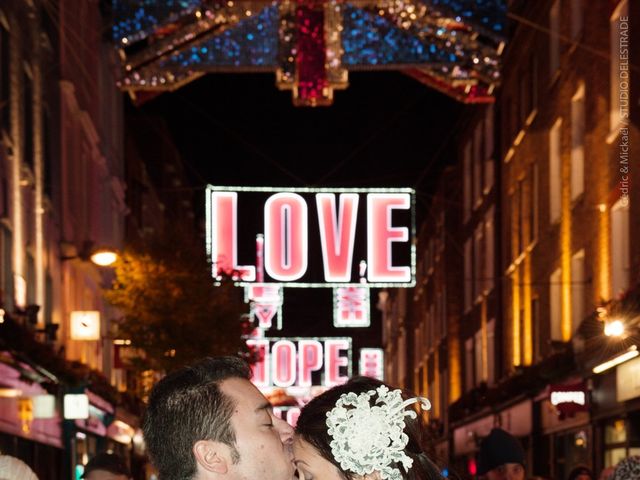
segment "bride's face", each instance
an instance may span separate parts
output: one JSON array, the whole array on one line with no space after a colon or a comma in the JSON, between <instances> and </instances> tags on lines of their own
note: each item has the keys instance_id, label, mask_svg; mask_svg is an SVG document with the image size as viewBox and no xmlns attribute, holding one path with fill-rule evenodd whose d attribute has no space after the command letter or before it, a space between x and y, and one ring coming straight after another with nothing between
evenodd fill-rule
<instances>
[{"instance_id":1,"label":"bride's face","mask_svg":"<svg viewBox=\"0 0 640 480\"><path fill-rule=\"evenodd\" d=\"M294 462L296 466L300 480L345 480L345 478L336 466L321 456L313 446L301 438L296 436L293 444L294 458Z\"/></svg>"}]
</instances>

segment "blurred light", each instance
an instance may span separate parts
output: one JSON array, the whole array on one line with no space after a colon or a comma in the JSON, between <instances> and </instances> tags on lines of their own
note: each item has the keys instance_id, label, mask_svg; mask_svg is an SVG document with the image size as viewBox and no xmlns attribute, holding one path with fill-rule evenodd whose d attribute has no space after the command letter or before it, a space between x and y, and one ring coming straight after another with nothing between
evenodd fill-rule
<instances>
[{"instance_id":1,"label":"blurred light","mask_svg":"<svg viewBox=\"0 0 640 480\"><path fill-rule=\"evenodd\" d=\"M598 374L603 372L626 361L636 357L640 354L639 353L636 345L634 345L628 349L627 352L616 357L593 368L593 373Z\"/></svg>"},{"instance_id":2,"label":"blurred light","mask_svg":"<svg viewBox=\"0 0 640 480\"><path fill-rule=\"evenodd\" d=\"M93 263L99 266L109 266L113 264L117 260L118 256L116 252L112 250L106 249L100 249L91 254L90 258Z\"/></svg>"},{"instance_id":3,"label":"blurred light","mask_svg":"<svg viewBox=\"0 0 640 480\"><path fill-rule=\"evenodd\" d=\"M0 388L0 398L16 398L21 396L22 395L22 391L18 389L10 388Z\"/></svg>"},{"instance_id":4,"label":"blurred light","mask_svg":"<svg viewBox=\"0 0 640 480\"><path fill-rule=\"evenodd\" d=\"M35 395L32 397L33 405L33 419L48 419L55 418L56 414L55 401L55 396L48 394L43 394L39 395Z\"/></svg>"},{"instance_id":5,"label":"blurred light","mask_svg":"<svg viewBox=\"0 0 640 480\"><path fill-rule=\"evenodd\" d=\"M85 419L89 418L89 402L87 394L66 394L63 399L64 409L64 419Z\"/></svg>"},{"instance_id":6,"label":"blurred light","mask_svg":"<svg viewBox=\"0 0 640 480\"><path fill-rule=\"evenodd\" d=\"M476 461L474 458L470 458L468 461L467 467L468 469L468 473L471 475L476 475L477 473L477 466Z\"/></svg>"},{"instance_id":7,"label":"blurred light","mask_svg":"<svg viewBox=\"0 0 640 480\"><path fill-rule=\"evenodd\" d=\"M72 311L70 315L70 323L71 329L70 336L72 340L94 341L100 339L100 311Z\"/></svg>"},{"instance_id":8,"label":"blurred light","mask_svg":"<svg viewBox=\"0 0 640 480\"><path fill-rule=\"evenodd\" d=\"M620 320L613 320L605 323L604 332L606 336L613 336L618 337L624 335L624 323Z\"/></svg>"}]
</instances>

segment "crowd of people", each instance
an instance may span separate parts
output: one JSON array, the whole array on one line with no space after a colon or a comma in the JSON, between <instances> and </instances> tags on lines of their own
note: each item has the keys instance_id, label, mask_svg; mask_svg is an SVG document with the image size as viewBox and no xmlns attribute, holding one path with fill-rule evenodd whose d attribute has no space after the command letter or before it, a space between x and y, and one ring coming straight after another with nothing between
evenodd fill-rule
<instances>
[{"instance_id":1,"label":"crowd of people","mask_svg":"<svg viewBox=\"0 0 640 480\"><path fill-rule=\"evenodd\" d=\"M168 375L153 388L143 422L144 437L151 460L161 480L434 480L445 478L428 449L428 441L419 411L431 408L428 399L409 395L372 378L357 377L314 398L303 408L295 428L274 414L271 404L250 381L250 368L243 360L233 357L218 357L205 359ZM495 428L481 441L477 464L477 475L480 480L526 480L526 456L518 440L501 428ZM82 478L86 480L129 480L131 475L123 460L113 453L99 453L86 464ZM640 480L640 457L629 457L613 468L604 470L597 478L587 466L577 465L565 480ZM0 480L38 480L29 466L14 457L0 455Z\"/></svg>"}]
</instances>

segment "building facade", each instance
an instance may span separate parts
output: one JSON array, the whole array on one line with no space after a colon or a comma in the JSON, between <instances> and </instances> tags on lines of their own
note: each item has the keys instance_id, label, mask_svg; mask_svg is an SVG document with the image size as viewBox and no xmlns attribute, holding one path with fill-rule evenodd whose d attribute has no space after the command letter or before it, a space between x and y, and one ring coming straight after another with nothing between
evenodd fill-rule
<instances>
[{"instance_id":1,"label":"building facade","mask_svg":"<svg viewBox=\"0 0 640 480\"><path fill-rule=\"evenodd\" d=\"M0 398L3 423L0 434L2 452L23 458L41 478L70 478L99 450L110 449L130 458L139 417L123 406L117 391L127 387L123 372L114 367L112 324L115 313L102 299L102 289L110 283L111 272L90 262L89 255L100 247L121 248L124 242L125 194L123 128L123 97L114 84L115 52L102 34L107 19L99 1L82 2L46 1L7 1L0 4L0 245L1 335L0 384L7 395ZM90 403L90 417L85 420L64 420L63 399L69 393L85 393ZM43 417L39 405L51 397L53 409Z\"/></svg>"},{"instance_id":2,"label":"building facade","mask_svg":"<svg viewBox=\"0 0 640 480\"><path fill-rule=\"evenodd\" d=\"M446 237L459 246L459 262L451 265L457 275L460 294L458 315L448 316L444 329L449 357L458 355L459 367L449 358L448 413L440 416L449 446L449 465L462 475L475 475L475 458L481 439L498 425L518 437L526 450L528 475L563 479L574 466L583 462L598 471L639 450L638 414L640 391L636 388L640 362L636 359L616 365L606 361L632 356L638 349L640 253L632 240L638 235L640 191L633 180L640 168L638 133L638 73L633 58L633 26L639 24L639 5L624 0L591 4L578 0L554 0L540 3L509 1L510 39L504 53L503 81L492 107L475 108L457 143L462 195L443 195L450 202L462 199L457 221L447 227ZM398 291L386 294L395 301L387 313L388 332L401 332L413 322L435 332L441 322L429 312L438 301L416 301L425 295L425 285L434 292L446 289L446 278L424 272L425 257L429 258L429 243L422 238L439 238L439 222L429 219L420 230L416 287L402 296ZM441 394L428 386L438 378L420 352L430 352L434 345L417 330L400 349L397 342L390 342L391 359L403 365L402 370L418 372L411 386L430 396ZM440 180L441 193L450 181L445 173ZM421 386L422 371L427 371L427 389ZM387 366L389 373L399 370L395 365ZM430 208L438 209L438 195Z\"/></svg>"}]
</instances>

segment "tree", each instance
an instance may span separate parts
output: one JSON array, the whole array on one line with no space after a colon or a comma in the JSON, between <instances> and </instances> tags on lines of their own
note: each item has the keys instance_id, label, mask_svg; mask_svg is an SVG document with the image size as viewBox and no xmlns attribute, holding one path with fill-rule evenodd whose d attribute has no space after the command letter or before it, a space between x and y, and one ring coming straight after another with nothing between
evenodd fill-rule
<instances>
[{"instance_id":1,"label":"tree","mask_svg":"<svg viewBox=\"0 0 640 480\"><path fill-rule=\"evenodd\" d=\"M107 300L121 311L123 315L117 322L119 336L130 341L133 352L132 366L140 370L153 369L167 372L206 356L214 355L241 354L247 355L247 348L242 336L241 316L247 310L242 301L242 292L229 280L216 287L211 274L211 264L207 259L202 244L178 232L158 236L140 245L126 248L115 265L115 277L111 289L105 292Z\"/></svg>"}]
</instances>

